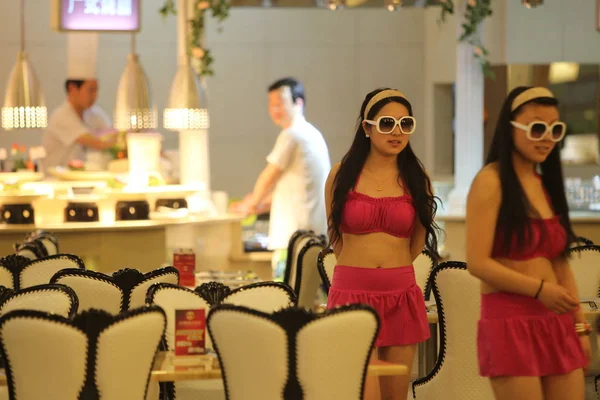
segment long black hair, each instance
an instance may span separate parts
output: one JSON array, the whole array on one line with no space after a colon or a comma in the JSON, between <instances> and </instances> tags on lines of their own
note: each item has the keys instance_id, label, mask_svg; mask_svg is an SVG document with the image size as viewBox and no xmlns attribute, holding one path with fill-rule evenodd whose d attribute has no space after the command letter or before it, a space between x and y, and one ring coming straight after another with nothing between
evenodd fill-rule
<instances>
[{"instance_id":1,"label":"long black hair","mask_svg":"<svg viewBox=\"0 0 600 400\"><path fill-rule=\"evenodd\" d=\"M370 150L371 143L364 130L362 125L365 109L372 97L387 88L380 88L369 93L364 100L360 110L355 136L352 144L349 150L342 159L341 164L333 183L333 192L331 210L329 220L330 244L334 245L341 240L341 225L342 215L347 195L354 187L362 170ZM425 229L426 233L425 247L435 258L439 258L437 234L439 228L434 220L437 208L436 197L432 195L433 191L430 179L425 172L423 166L408 143L405 148L397 157L398 177L406 184L405 191L412 196L417 217ZM409 115L413 116L412 105L404 97L390 97L377 102L370 110L367 118L372 119L383 106L392 102L400 103L408 109Z\"/></svg>"},{"instance_id":2,"label":"long black hair","mask_svg":"<svg viewBox=\"0 0 600 400\"><path fill-rule=\"evenodd\" d=\"M528 104L535 104L554 107L558 107L558 100L550 97L536 98L523 104L513 111L511 111L513 101L519 95L532 87L521 86L514 89L510 92L503 105L496 127L486 164L497 162L499 166L499 174L501 183L502 195L501 204L497 221L502 221L497 227L497 232L503 232L503 249L507 254L511 249L514 238L520 250L526 246L531 236L531 227L529 221L531 215L539 217L539 213L530 203L518 178L513 165L513 154L515 150L511 122L523 111L523 107ZM560 222L567 234L567 244L564 250L567 251L571 244L576 238L571 225L564 187L562 168L560 158L560 146L557 144L540 167L542 183L549 195L554 212L560 216Z\"/></svg>"}]
</instances>

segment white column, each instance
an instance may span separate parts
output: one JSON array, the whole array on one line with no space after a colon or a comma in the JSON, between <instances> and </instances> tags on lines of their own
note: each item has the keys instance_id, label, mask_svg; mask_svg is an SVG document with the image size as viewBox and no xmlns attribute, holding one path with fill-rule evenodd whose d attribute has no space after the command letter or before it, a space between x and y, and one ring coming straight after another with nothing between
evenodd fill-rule
<instances>
[{"instance_id":1,"label":"white column","mask_svg":"<svg viewBox=\"0 0 600 400\"><path fill-rule=\"evenodd\" d=\"M195 184L200 183L204 184L207 190L210 191L210 170L209 155L208 130L199 130L189 131L179 131L180 174L180 180L181 184Z\"/></svg>"},{"instance_id":2,"label":"white column","mask_svg":"<svg viewBox=\"0 0 600 400\"><path fill-rule=\"evenodd\" d=\"M461 214L465 212L466 204L466 199L472 180L483 165L484 144L483 118L484 100L484 77L480 64L474 56L474 47L466 43L459 43L457 46L455 96L455 131L454 188L449 197L448 212ZM457 2L456 10L457 38L462 32L462 25L465 21L464 14L465 1ZM482 31L480 26L480 36Z\"/></svg>"},{"instance_id":3,"label":"white column","mask_svg":"<svg viewBox=\"0 0 600 400\"><path fill-rule=\"evenodd\" d=\"M179 132L180 181L181 184L200 184L204 185L208 195L210 192L210 164L209 155L208 130L187 130ZM178 0L178 17L177 21L178 47L178 58L179 62L190 62L187 56L188 46L187 41L191 34L189 25L182 11L187 7L187 18L191 18L194 14L194 6L195 2L190 0ZM207 90L203 85L202 89Z\"/></svg>"}]
</instances>

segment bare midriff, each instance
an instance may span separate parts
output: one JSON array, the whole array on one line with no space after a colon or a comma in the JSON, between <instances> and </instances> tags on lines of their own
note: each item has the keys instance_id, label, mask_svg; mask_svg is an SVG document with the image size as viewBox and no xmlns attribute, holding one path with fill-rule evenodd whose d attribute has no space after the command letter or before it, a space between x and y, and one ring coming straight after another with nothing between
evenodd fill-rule
<instances>
[{"instance_id":1,"label":"bare midriff","mask_svg":"<svg viewBox=\"0 0 600 400\"><path fill-rule=\"evenodd\" d=\"M343 242L341 252L337 258L337 264L339 265L370 268L392 268L412 265L412 261L410 253L410 238L402 238L393 236L383 232L372 233L356 235L350 234L343 234L342 238Z\"/></svg>"},{"instance_id":2,"label":"bare midriff","mask_svg":"<svg viewBox=\"0 0 600 400\"><path fill-rule=\"evenodd\" d=\"M551 283L557 283L557 280L551 261L543 257L538 257L526 260L513 260L501 258L495 259L498 262L510 269L521 274ZM481 292L484 294L498 292L499 290L483 282L481 283Z\"/></svg>"}]
</instances>

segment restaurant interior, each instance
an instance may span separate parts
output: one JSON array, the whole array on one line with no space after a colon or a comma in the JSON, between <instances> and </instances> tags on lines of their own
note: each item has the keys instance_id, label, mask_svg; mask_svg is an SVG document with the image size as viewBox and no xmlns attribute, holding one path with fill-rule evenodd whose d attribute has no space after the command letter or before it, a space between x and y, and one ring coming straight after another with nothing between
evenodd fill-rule
<instances>
[{"instance_id":1,"label":"restaurant interior","mask_svg":"<svg viewBox=\"0 0 600 400\"><path fill-rule=\"evenodd\" d=\"M419 400L495 399L489 380L478 373L476 337L480 308L480 281L466 271L466 197L474 177L484 165L505 97L517 86L547 86L560 101L559 112L568 129L559 151L570 219L577 238L570 261L585 318L590 323L592 356L585 372L585 400L600 399L600 39L600 0L11 0L0 1L0 110L0 399L296 400L373 399L365 395L365 382L394 376L409 380L408 398ZM352 143L362 100L373 88L388 87L402 91L410 99L418 125L409 143L430 177L438 206L435 220L443 231L438 244L439 261L425 250L414 260L415 279L424 296L431 337L418 345L412 366L368 358L381 322L370 307L356 304L325 311L337 259L324 232L298 230L288 239L283 275L273 278L273 250L269 245L270 212L243 214L231 206L251 192L279 133L269 116L268 86L282 77L293 77L305 84L305 117L324 135L332 166L343 158ZM49 166L52 155L45 138L53 123L53 112L66 104L65 80L84 77L97 81L96 106L105 113L115 145Z\"/></svg>"}]
</instances>

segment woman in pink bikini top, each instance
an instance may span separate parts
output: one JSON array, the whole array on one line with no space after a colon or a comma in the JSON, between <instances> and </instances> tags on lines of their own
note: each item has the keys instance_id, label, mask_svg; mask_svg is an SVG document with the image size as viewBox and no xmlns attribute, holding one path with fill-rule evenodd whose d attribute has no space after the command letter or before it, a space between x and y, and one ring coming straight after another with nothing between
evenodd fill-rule
<instances>
[{"instance_id":1,"label":"woman in pink bikini top","mask_svg":"<svg viewBox=\"0 0 600 400\"><path fill-rule=\"evenodd\" d=\"M328 216L330 243L334 249L337 262L328 296L327 308L356 303L368 304L378 313L380 322L379 332L374 345L373 357L412 367L416 345L430 337L422 290L416 284L412 263L425 247L437 257L437 240L434 219L436 204L431 191L431 183L422 166L410 147L409 138L416 128L411 105L400 91L389 89L379 89L368 94L361 108L359 123L352 146L341 162L334 166L327 181L325 193ZM366 399L379 398L403 400L407 397L409 372L406 376L382 378L380 382L367 380Z\"/></svg>"}]
</instances>

